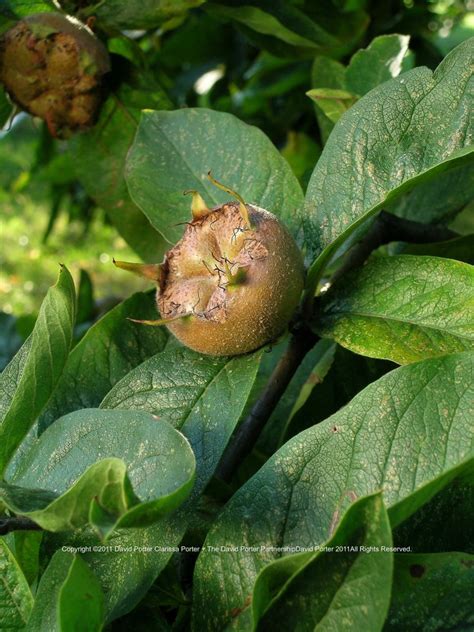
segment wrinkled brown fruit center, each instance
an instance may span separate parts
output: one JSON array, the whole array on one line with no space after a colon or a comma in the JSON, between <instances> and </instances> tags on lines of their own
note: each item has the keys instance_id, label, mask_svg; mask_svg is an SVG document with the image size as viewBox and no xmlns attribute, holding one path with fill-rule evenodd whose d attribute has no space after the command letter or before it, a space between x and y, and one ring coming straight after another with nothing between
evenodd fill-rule
<instances>
[{"instance_id":1,"label":"wrinkled brown fruit center","mask_svg":"<svg viewBox=\"0 0 474 632\"><path fill-rule=\"evenodd\" d=\"M228 316L228 307L235 289L251 285L257 266L262 265L269 253L259 237L258 226L258 216L253 216L256 223L252 228L246 227L237 203L229 203L220 207L201 219L195 220L188 224L182 240L167 253L158 302L161 316L166 319L189 315L215 322L225 322Z\"/></svg>"}]
</instances>

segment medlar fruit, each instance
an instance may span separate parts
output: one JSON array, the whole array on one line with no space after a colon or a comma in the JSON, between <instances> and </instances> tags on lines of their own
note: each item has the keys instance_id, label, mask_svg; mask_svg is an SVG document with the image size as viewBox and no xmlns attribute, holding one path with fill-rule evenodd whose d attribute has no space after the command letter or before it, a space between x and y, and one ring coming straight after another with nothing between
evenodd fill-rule
<instances>
[{"instance_id":1,"label":"medlar fruit","mask_svg":"<svg viewBox=\"0 0 474 632\"><path fill-rule=\"evenodd\" d=\"M275 339L285 329L299 302L304 282L304 270L302 256L292 236L278 218L270 212L251 204L247 204L234 192L211 178L216 185L234 195L238 199L209 210L199 194L193 190L192 219L187 225L182 239L166 253L163 264L137 264L113 261L118 267L136 272L157 282L157 306L162 318L156 321L135 321L149 324L164 324L184 345L201 353L215 355L237 355L252 351Z\"/></svg>"},{"instance_id":2,"label":"medlar fruit","mask_svg":"<svg viewBox=\"0 0 474 632\"><path fill-rule=\"evenodd\" d=\"M0 37L0 79L13 102L26 111L45 120L52 135L56 137L66 137L76 130L84 130L94 124L102 99L102 76L110 70L110 59L106 48L94 35L89 28L74 18L57 13L39 13L24 18Z\"/></svg>"}]
</instances>

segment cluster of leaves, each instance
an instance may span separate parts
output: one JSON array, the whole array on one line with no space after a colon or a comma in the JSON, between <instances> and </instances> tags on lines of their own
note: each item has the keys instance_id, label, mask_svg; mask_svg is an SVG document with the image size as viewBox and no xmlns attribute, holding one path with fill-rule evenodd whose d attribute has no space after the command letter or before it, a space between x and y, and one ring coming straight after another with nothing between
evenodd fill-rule
<instances>
[{"instance_id":1,"label":"cluster of leaves","mask_svg":"<svg viewBox=\"0 0 474 632\"><path fill-rule=\"evenodd\" d=\"M363 239L381 208L408 220L446 225L466 207L474 192L472 105L474 40L461 43L433 71L417 65L406 36L386 35L370 40L394 14L368 2L250 2L244 7L232 0L132 3L115 0L101 3L65 2L64 7L83 18L95 15L123 80L113 85L97 126L50 153L52 173L66 160L90 197L106 210L118 230L145 260L155 260L180 237L190 209L182 190L197 189L213 205L227 200L226 194L212 187L205 176L209 170L246 198L278 214L304 247L309 265L306 306L317 293L317 309L307 321L321 339L308 353L274 412L255 450L227 484L214 475L232 436L280 356L284 343L240 357L208 358L182 347L162 329L138 327L127 318L156 318L153 295L139 292L110 310L73 346L76 322L86 322L87 287L78 302L71 275L64 266L45 299L33 331L0 376L0 522L39 526L41 530L13 531L0 540L0 603L8 628L40 631L137 627L139 618L145 629L184 630L353 629L357 630L466 629L474 624L470 600L474 563L473 515L474 481L472 396L474 283L472 235L425 245L392 244L376 251L363 267L338 275L358 239ZM204 97L189 95L197 76L224 63L224 77ZM9 18L48 8L48 2L8 1ZM249 69L238 65L250 55L244 38L263 49ZM146 29L137 41L120 33L124 29ZM274 145L297 128L282 153ZM169 31L158 51L153 39ZM184 22L188 8L204 5ZM198 107L172 109L182 102ZM365 36L368 46L354 53Z\"/></svg>"}]
</instances>

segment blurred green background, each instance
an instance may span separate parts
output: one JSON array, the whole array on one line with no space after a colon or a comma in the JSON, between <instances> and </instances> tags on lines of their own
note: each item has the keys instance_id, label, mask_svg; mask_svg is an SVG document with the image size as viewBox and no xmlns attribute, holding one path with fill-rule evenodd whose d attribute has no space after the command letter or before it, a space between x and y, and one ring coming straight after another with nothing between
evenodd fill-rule
<instances>
[{"instance_id":1,"label":"blurred green background","mask_svg":"<svg viewBox=\"0 0 474 632\"><path fill-rule=\"evenodd\" d=\"M11 130L2 133L0 144L0 189L1 225L0 280L1 308L3 312L19 316L36 313L49 286L55 282L60 263L67 264L75 279L77 287L81 268L88 272L92 281L96 300L125 297L145 287L150 287L139 278L125 274L114 267L111 258L137 260L137 256L117 233L116 229L108 223L105 214L79 189L64 194L59 202L58 211L50 233L46 235L51 216L52 200L51 189L48 181L40 171L35 171L38 150L41 137L40 124L29 116L20 114Z\"/></svg>"}]
</instances>

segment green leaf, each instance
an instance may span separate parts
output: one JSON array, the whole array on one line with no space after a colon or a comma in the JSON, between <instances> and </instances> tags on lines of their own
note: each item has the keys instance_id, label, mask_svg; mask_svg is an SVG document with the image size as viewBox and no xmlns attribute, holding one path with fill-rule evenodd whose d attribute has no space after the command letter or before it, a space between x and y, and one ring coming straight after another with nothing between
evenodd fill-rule
<instances>
[{"instance_id":1,"label":"green leaf","mask_svg":"<svg viewBox=\"0 0 474 632\"><path fill-rule=\"evenodd\" d=\"M84 409L62 417L46 430L22 457L9 483L0 485L0 500L15 513L27 516L45 529L52 531L76 529L89 523L91 510L93 524L105 538L118 528L148 526L179 505L190 492L194 480L195 458L187 440L168 424L147 413L136 411L110 411L95 409Z\"/></svg>"},{"instance_id":2,"label":"green leaf","mask_svg":"<svg viewBox=\"0 0 474 632\"><path fill-rule=\"evenodd\" d=\"M315 287L325 263L340 245L358 225L385 205L420 184L469 160L474 147L471 143L469 116L471 101L468 90L472 80L470 68L473 50L472 39L455 48L433 73L426 68L416 68L378 87L357 102L338 122L312 175L306 195L305 232L309 247L319 256L311 268L309 286L311 290Z\"/></svg>"},{"instance_id":3,"label":"green leaf","mask_svg":"<svg viewBox=\"0 0 474 632\"><path fill-rule=\"evenodd\" d=\"M361 11L348 11L342 15L332 4L326 3L320 8L317 3L306 3L304 10L281 0L248 0L244 5L234 0L221 0L207 4L208 9L212 14L222 18L230 18L245 26L248 31L257 33L264 37L257 40L271 45L274 38L287 45L283 50L284 56L290 56L296 52L306 56L313 55L317 52L326 52L334 56L339 56L350 51L363 34L368 24L367 15Z\"/></svg>"},{"instance_id":4,"label":"green leaf","mask_svg":"<svg viewBox=\"0 0 474 632\"><path fill-rule=\"evenodd\" d=\"M92 280L86 270L82 269L80 271L80 277L77 295L77 315L76 320L77 324L82 324L92 319L95 305L94 301Z\"/></svg>"},{"instance_id":5,"label":"green leaf","mask_svg":"<svg viewBox=\"0 0 474 632\"><path fill-rule=\"evenodd\" d=\"M433 554L396 554L395 559L392 602L384 632L403 632L416 629L423 623L423 629L432 632L443 632L447 630L469 630L474 626L474 615L472 605L472 588L474 584L474 556L465 553L452 552Z\"/></svg>"},{"instance_id":6,"label":"green leaf","mask_svg":"<svg viewBox=\"0 0 474 632\"><path fill-rule=\"evenodd\" d=\"M28 619L33 605L33 597L27 582L21 570L9 548L4 540L0 537L0 606L2 613L2 629L15 630L23 630Z\"/></svg>"},{"instance_id":7,"label":"green leaf","mask_svg":"<svg viewBox=\"0 0 474 632\"><path fill-rule=\"evenodd\" d=\"M328 88L316 88L307 92L307 95L315 102L326 117L333 123L337 122L342 115L355 103L356 97L351 93L345 90Z\"/></svg>"},{"instance_id":8,"label":"green leaf","mask_svg":"<svg viewBox=\"0 0 474 632\"><path fill-rule=\"evenodd\" d=\"M240 417L255 378L261 356L260 352L233 358L214 358L200 355L184 348L168 349L148 360L128 374L107 396L102 407L130 409L138 416L143 409L170 423L187 437L196 456L196 480L190 498L175 512L160 521L158 525L137 531L131 530L110 539L115 551L108 553L87 553L86 558L101 581L106 597L106 607L108 620L121 616L133 608L148 590L179 545L192 519L199 496L213 474L231 435ZM67 540L54 540L51 544L55 546L71 545L83 546L85 541L94 544L83 535ZM109 414L117 414L119 410L111 410Z\"/></svg>"},{"instance_id":9,"label":"green leaf","mask_svg":"<svg viewBox=\"0 0 474 632\"><path fill-rule=\"evenodd\" d=\"M33 332L25 344L0 376L0 475L3 471L24 437L49 400L62 374L70 349L75 316L75 292L72 278L66 267L62 266L56 286L49 289L41 307Z\"/></svg>"},{"instance_id":10,"label":"green leaf","mask_svg":"<svg viewBox=\"0 0 474 632\"><path fill-rule=\"evenodd\" d=\"M36 580L39 570L39 555L40 547L43 535L41 531L15 531L13 535L13 545L12 549L15 557L24 574L26 579L30 585Z\"/></svg>"},{"instance_id":11,"label":"green leaf","mask_svg":"<svg viewBox=\"0 0 474 632\"><path fill-rule=\"evenodd\" d=\"M27 632L69 632L73 630L86 630L90 632L98 632L102 629L104 616L104 597L99 582L84 560L79 556L68 552L58 551L52 558L40 581L36 595L35 604L27 628Z\"/></svg>"},{"instance_id":12,"label":"green leaf","mask_svg":"<svg viewBox=\"0 0 474 632\"><path fill-rule=\"evenodd\" d=\"M286 630L311 631L316 629L339 630L345 628L375 632L381 630L390 604L393 560L391 531L388 516L380 493L354 501L344 516L334 536L318 552L306 552L281 558L265 567L258 576L255 584L252 602L253 616L257 630L282 629ZM284 577L289 578L282 584Z\"/></svg>"},{"instance_id":13,"label":"green leaf","mask_svg":"<svg viewBox=\"0 0 474 632\"><path fill-rule=\"evenodd\" d=\"M336 347L331 366L325 375L332 352L332 345L323 358L320 366L316 366L313 374L309 376L307 384L301 394L302 398L301 406L298 410L294 410L284 429L283 435L280 441L280 445L300 432L322 421L339 410L368 385L395 367L391 362L376 360L353 353L336 344L324 338L319 344L329 342Z\"/></svg>"},{"instance_id":14,"label":"green leaf","mask_svg":"<svg viewBox=\"0 0 474 632\"><path fill-rule=\"evenodd\" d=\"M257 128L246 124L230 114L204 109L189 108L170 112L145 111L142 116L135 140L127 159L126 178L132 198L148 217L152 225L170 241L175 242L181 237L183 230L179 224L189 221L191 215L189 198L183 195L184 190L197 189L211 207L230 200L230 196L214 186L206 176L210 170L214 177L239 193L247 201L269 210L282 218L295 233L298 229L303 195L300 186L287 163L263 132Z\"/></svg>"},{"instance_id":15,"label":"green leaf","mask_svg":"<svg viewBox=\"0 0 474 632\"><path fill-rule=\"evenodd\" d=\"M328 539L351 500L382 490L393 527L404 520L451 480L467 468L468 459L474 452L472 407L472 377L474 354L463 353L429 360L396 369L370 385L337 413L323 422L297 435L268 460L261 470L234 495L210 530L198 560L194 576L195 629L221 629L229 621L231 610L243 608L261 568L285 552L272 551L270 547L318 546ZM209 547L228 547L224 556L209 552ZM257 552L246 548L256 546Z\"/></svg>"},{"instance_id":16,"label":"green leaf","mask_svg":"<svg viewBox=\"0 0 474 632\"><path fill-rule=\"evenodd\" d=\"M409 45L410 37L406 35L391 34L375 37L367 48L358 50L353 56L345 72L345 84L347 89L355 94L362 96L382 83L400 75L413 67L413 58L409 53Z\"/></svg>"},{"instance_id":17,"label":"green leaf","mask_svg":"<svg viewBox=\"0 0 474 632\"><path fill-rule=\"evenodd\" d=\"M443 258L402 255L387 257L373 257L361 268L353 271L322 296L320 310L314 320L314 329L322 336L331 338L350 350L372 357L386 359L403 364L431 357L465 350L474 349L474 266Z\"/></svg>"},{"instance_id":18,"label":"green leaf","mask_svg":"<svg viewBox=\"0 0 474 632\"><path fill-rule=\"evenodd\" d=\"M89 330L73 350L69 357L56 390L40 420L39 427L40 433L60 416L78 409L97 407L113 385L126 375L129 371L149 357L162 350L167 342L167 331L162 328L141 326L126 319L131 318L154 319L157 313L152 294L137 293L111 310Z\"/></svg>"},{"instance_id":19,"label":"green leaf","mask_svg":"<svg viewBox=\"0 0 474 632\"><path fill-rule=\"evenodd\" d=\"M15 19L24 17L36 13L57 11L57 9L52 1L48 0L3 0L0 6L0 14L2 14L9 18Z\"/></svg>"},{"instance_id":20,"label":"green leaf","mask_svg":"<svg viewBox=\"0 0 474 632\"><path fill-rule=\"evenodd\" d=\"M107 0L103 2L98 2L87 12L96 15L101 24L108 28L123 29L150 29L155 28L169 20L184 17L187 11L202 4L205 0L165 0Z\"/></svg>"},{"instance_id":21,"label":"green leaf","mask_svg":"<svg viewBox=\"0 0 474 632\"><path fill-rule=\"evenodd\" d=\"M424 223L433 223L448 222L470 202L474 199L474 163L471 159L471 164L461 165L421 184L393 202L386 207L388 211L401 217Z\"/></svg>"},{"instance_id":22,"label":"green leaf","mask_svg":"<svg viewBox=\"0 0 474 632\"><path fill-rule=\"evenodd\" d=\"M59 592L57 617L59 629L65 632L70 630L81 629L93 632L102 630L104 611L104 598L99 582L88 566L79 556L75 556L71 564L65 581L62 585Z\"/></svg>"},{"instance_id":23,"label":"green leaf","mask_svg":"<svg viewBox=\"0 0 474 632\"><path fill-rule=\"evenodd\" d=\"M77 176L89 195L104 209L123 238L144 260L152 262L159 261L169 246L160 233L154 230L147 219L130 198L123 175L126 155L133 141L137 128L141 109L145 107L154 107L158 109L169 109L171 103L161 87L146 73L139 79L131 78L133 85L123 84L116 94L112 94L103 106L98 123L89 132L75 136L71 143Z\"/></svg>"},{"instance_id":24,"label":"green leaf","mask_svg":"<svg viewBox=\"0 0 474 632\"><path fill-rule=\"evenodd\" d=\"M177 348L163 351L144 362L113 387L101 404L101 408L127 409L136 411L141 410L152 413L184 433L192 445L197 461L197 478L193 496L202 490L213 474L219 458L234 428L247 397L249 385L253 382L260 358L260 352L242 357L220 357L204 356L185 348ZM213 451L213 458L209 458L209 450Z\"/></svg>"},{"instance_id":25,"label":"green leaf","mask_svg":"<svg viewBox=\"0 0 474 632\"><path fill-rule=\"evenodd\" d=\"M399 244L398 248L398 252L419 256L434 256L452 259L464 262L469 264L474 265L474 234L470 234L441 242L422 244Z\"/></svg>"}]
</instances>

